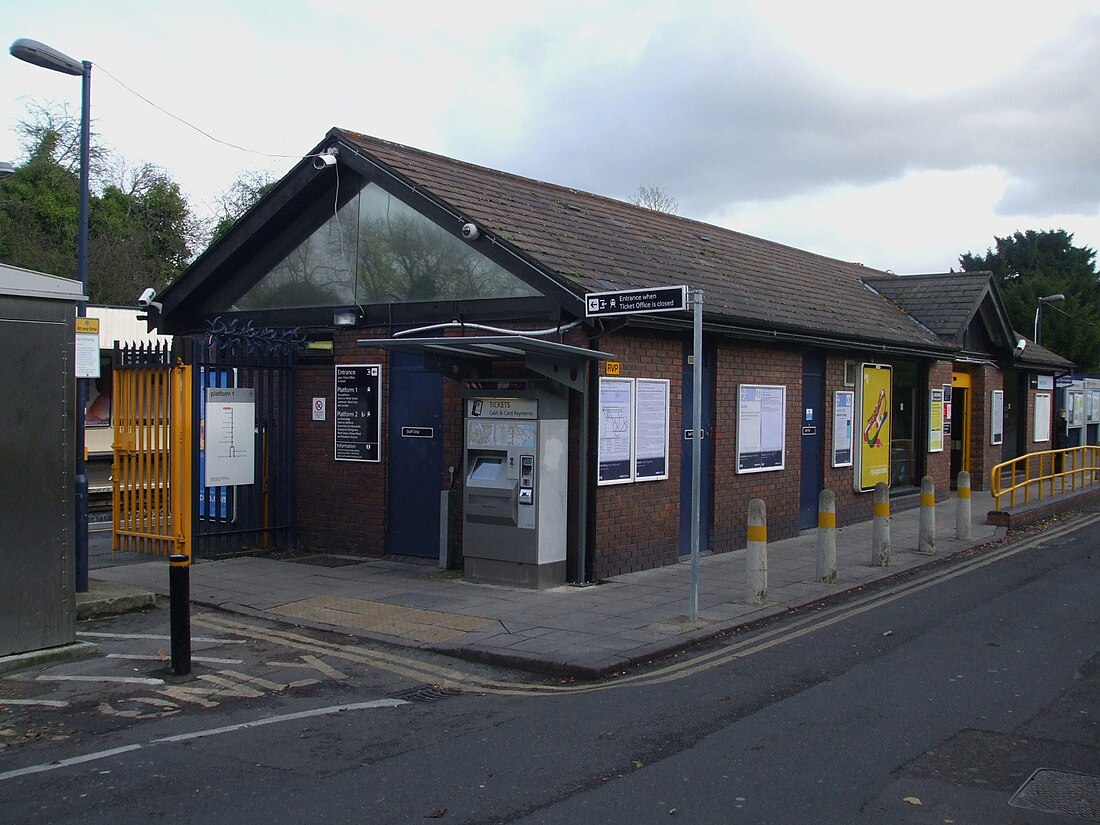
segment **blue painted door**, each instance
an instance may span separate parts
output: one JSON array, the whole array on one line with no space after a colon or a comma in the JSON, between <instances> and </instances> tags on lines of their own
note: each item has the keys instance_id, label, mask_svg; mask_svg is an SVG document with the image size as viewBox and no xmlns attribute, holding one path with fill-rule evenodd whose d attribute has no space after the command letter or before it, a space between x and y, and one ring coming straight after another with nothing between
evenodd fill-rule
<instances>
[{"instance_id":1,"label":"blue painted door","mask_svg":"<svg viewBox=\"0 0 1100 825\"><path fill-rule=\"evenodd\" d=\"M387 508L389 553L414 556L437 557L439 552L439 520L443 465L442 432L443 408L442 377L423 368L423 356L394 352L390 361L390 395L388 409L388 485Z\"/></svg>"},{"instance_id":2,"label":"blue painted door","mask_svg":"<svg viewBox=\"0 0 1100 825\"><path fill-rule=\"evenodd\" d=\"M688 362L693 350L693 342L689 340L685 344L682 378L683 385L680 441L681 448L680 501L680 532L679 547L681 556L691 553L691 521L693 450L690 436L693 425L693 364ZM703 435L701 446L700 507L700 551L706 551L709 546L713 491L713 371L714 351L703 343L701 424Z\"/></svg>"},{"instance_id":3,"label":"blue painted door","mask_svg":"<svg viewBox=\"0 0 1100 825\"><path fill-rule=\"evenodd\" d=\"M814 528L817 524L818 504L823 482L824 416L824 358L821 353L807 352L803 357L801 428L801 443L800 464L801 468L800 529Z\"/></svg>"}]
</instances>

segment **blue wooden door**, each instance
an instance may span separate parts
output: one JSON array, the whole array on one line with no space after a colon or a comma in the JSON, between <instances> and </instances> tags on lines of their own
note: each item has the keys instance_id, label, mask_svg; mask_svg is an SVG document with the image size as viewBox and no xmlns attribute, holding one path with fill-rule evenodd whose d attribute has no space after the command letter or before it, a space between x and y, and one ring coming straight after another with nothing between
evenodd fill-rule
<instances>
[{"instance_id":1,"label":"blue wooden door","mask_svg":"<svg viewBox=\"0 0 1100 825\"><path fill-rule=\"evenodd\" d=\"M688 362L694 347L689 339L685 344L682 377L682 404L680 441L681 446L680 501L680 518L679 547L681 556L691 553L691 521L693 452L690 432L693 427L693 377L694 365ZM703 344L701 427L704 435L701 444L700 508L700 551L706 551L709 546L713 491L713 371L714 351Z\"/></svg>"},{"instance_id":2,"label":"blue wooden door","mask_svg":"<svg viewBox=\"0 0 1100 825\"><path fill-rule=\"evenodd\" d=\"M390 361L390 395L388 409L388 553L437 558L439 551L439 520L443 465L442 432L443 408L442 377L423 368L423 356L394 352Z\"/></svg>"},{"instance_id":3,"label":"blue wooden door","mask_svg":"<svg viewBox=\"0 0 1100 825\"><path fill-rule=\"evenodd\" d=\"M801 451L800 455L801 477L800 510L799 529L814 528L817 524L818 504L823 482L824 410L824 358L820 353L808 352L803 355L803 365L801 425Z\"/></svg>"}]
</instances>

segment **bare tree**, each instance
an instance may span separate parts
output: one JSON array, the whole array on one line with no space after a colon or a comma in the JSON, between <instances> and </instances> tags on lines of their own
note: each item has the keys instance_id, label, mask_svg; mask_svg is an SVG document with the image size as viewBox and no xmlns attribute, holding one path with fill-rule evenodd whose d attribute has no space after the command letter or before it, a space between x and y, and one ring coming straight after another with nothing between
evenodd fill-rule
<instances>
[{"instance_id":1,"label":"bare tree","mask_svg":"<svg viewBox=\"0 0 1100 825\"><path fill-rule=\"evenodd\" d=\"M640 185L633 196L627 199L632 204L663 213L674 214L678 212L678 202L676 198L666 192L658 185Z\"/></svg>"}]
</instances>

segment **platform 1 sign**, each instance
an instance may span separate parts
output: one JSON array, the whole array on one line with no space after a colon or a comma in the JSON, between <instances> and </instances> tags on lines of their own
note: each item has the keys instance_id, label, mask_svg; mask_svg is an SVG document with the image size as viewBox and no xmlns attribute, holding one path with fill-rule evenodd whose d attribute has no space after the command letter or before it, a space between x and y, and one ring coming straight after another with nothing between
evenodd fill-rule
<instances>
[{"instance_id":1,"label":"platform 1 sign","mask_svg":"<svg viewBox=\"0 0 1100 825\"><path fill-rule=\"evenodd\" d=\"M590 293L586 297L586 318L599 317L639 313L685 311L688 307L686 286L675 286L649 289L638 289L612 292Z\"/></svg>"}]
</instances>

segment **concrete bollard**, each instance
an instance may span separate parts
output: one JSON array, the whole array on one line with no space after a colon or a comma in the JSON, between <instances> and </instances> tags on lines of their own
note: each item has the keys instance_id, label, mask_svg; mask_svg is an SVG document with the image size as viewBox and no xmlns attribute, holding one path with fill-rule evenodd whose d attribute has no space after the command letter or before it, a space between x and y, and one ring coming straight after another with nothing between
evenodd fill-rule
<instances>
[{"instance_id":1,"label":"concrete bollard","mask_svg":"<svg viewBox=\"0 0 1100 825\"><path fill-rule=\"evenodd\" d=\"M829 489L823 489L819 496L817 546L817 581L825 583L836 583L836 524L835 493Z\"/></svg>"},{"instance_id":2,"label":"concrete bollard","mask_svg":"<svg viewBox=\"0 0 1100 825\"><path fill-rule=\"evenodd\" d=\"M972 533L971 529L972 523L970 474L966 471L959 471L957 485L956 532L956 539L962 541L972 541Z\"/></svg>"},{"instance_id":3,"label":"concrete bollard","mask_svg":"<svg viewBox=\"0 0 1100 825\"><path fill-rule=\"evenodd\" d=\"M887 483L879 482L874 489L872 552L871 565L881 567L889 566L890 556L890 516L889 489Z\"/></svg>"},{"instance_id":4,"label":"concrete bollard","mask_svg":"<svg viewBox=\"0 0 1100 825\"><path fill-rule=\"evenodd\" d=\"M934 481L931 476L924 476L921 482L921 488L917 553L931 555L936 553L936 522Z\"/></svg>"},{"instance_id":5,"label":"concrete bollard","mask_svg":"<svg viewBox=\"0 0 1100 825\"><path fill-rule=\"evenodd\" d=\"M748 506L748 520L746 566L747 576L747 603L752 604L764 604L767 599L767 545L766 506L762 499L752 499Z\"/></svg>"}]
</instances>

